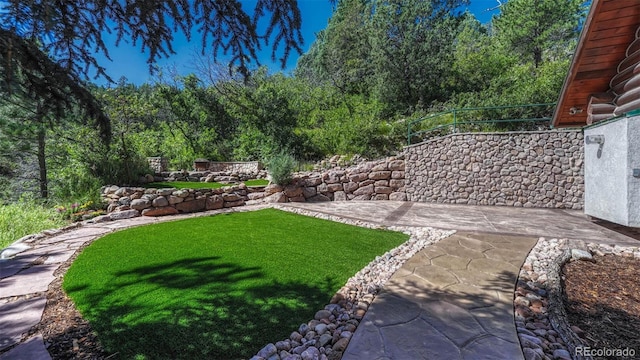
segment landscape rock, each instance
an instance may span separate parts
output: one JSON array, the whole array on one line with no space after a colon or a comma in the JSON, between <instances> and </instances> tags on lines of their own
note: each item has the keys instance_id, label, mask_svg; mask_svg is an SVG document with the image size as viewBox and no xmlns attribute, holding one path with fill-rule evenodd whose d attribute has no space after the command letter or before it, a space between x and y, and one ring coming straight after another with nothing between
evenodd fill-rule
<instances>
[{"instance_id":1,"label":"landscape rock","mask_svg":"<svg viewBox=\"0 0 640 360\"><path fill-rule=\"evenodd\" d=\"M257 356L259 356L266 359L272 356L277 354L277 349L275 345L271 343L269 343L258 352Z\"/></svg>"},{"instance_id":2,"label":"landscape rock","mask_svg":"<svg viewBox=\"0 0 640 360\"><path fill-rule=\"evenodd\" d=\"M265 203L283 203L287 202L287 198L284 192L278 192L264 198ZM267 194L267 192L264 193Z\"/></svg>"},{"instance_id":3,"label":"landscape rock","mask_svg":"<svg viewBox=\"0 0 640 360\"><path fill-rule=\"evenodd\" d=\"M159 196L152 201L152 206L155 207L164 207L169 205L169 201L163 196Z\"/></svg>"},{"instance_id":4,"label":"landscape rock","mask_svg":"<svg viewBox=\"0 0 640 360\"><path fill-rule=\"evenodd\" d=\"M166 207L154 208L148 208L142 211L142 215L145 216L149 216L153 217L162 216L173 215L178 214L178 210L176 208L169 206L164 206Z\"/></svg>"},{"instance_id":5,"label":"landscape rock","mask_svg":"<svg viewBox=\"0 0 640 360\"><path fill-rule=\"evenodd\" d=\"M224 207L227 208L242 206L245 204L245 200L241 199L240 200L234 201L225 201L224 203Z\"/></svg>"},{"instance_id":6,"label":"landscape rock","mask_svg":"<svg viewBox=\"0 0 640 360\"><path fill-rule=\"evenodd\" d=\"M323 202L330 201L332 200L328 197L322 194L318 194L314 196L307 199L308 202Z\"/></svg>"},{"instance_id":7,"label":"landscape rock","mask_svg":"<svg viewBox=\"0 0 640 360\"><path fill-rule=\"evenodd\" d=\"M184 198L188 197L190 193L189 192L187 189L181 189L173 192L172 195L176 196L177 197Z\"/></svg>"},{"instance_id":8,"label":"landscape rock","mask_svg":"<svg viewBox=\"0 0 640 360\"><path fill-rule=\"evenodd\" d=\"M140 216L140 212L138 210L132 209L131 210L127 210L119 212L114 212L110 214L110 219L113 220L119 220L132 218Z\"/></svg>"},{"instance_id":9,"label":"landscape rock","mask_svg":"<svg viewBox=\"0 0 640 360\"><path fill-rule=\"evenodd\" d=\"M389 195L389 200L396 201L407 201L407 194L403 192L395 192L390 194Z\"/></svg>"},{"instance_id":10,"label":"landscape rock","mask_svg":"<svg viewBox=\"0 0 640 360\"><path fill-rule=\"evenodd\" d=\"M206 209L206 198L198 198L200 199L195 199L191 201L186 201L175 205L176 208L179 212L184 213L189 213L202 211Z\"/></svg>"},{"instance_id":11,"label":"landscape rock","mask_svg":"<svg viewBox=\"0 0 640 360\"><path fill-rule=\"evenodd\" d=\"M205 206L207 211L208 210L215 210L220 209L224 207L224 200L222 196L218 195L212 195L207 197Z\"/></svg>"},{"instance_id":12,"label":"landscape rock","mask_svg":"<svg viewBox=\"0 0 640 360\"><path fill-rule=\"evenodd\" d=\"M131 204L129 206L133 209L138 210L140 211L145 209L151 207L151 201L150 201L146 199L134 199L136 200L132 200Z\"/></svg>"}]
</instances>

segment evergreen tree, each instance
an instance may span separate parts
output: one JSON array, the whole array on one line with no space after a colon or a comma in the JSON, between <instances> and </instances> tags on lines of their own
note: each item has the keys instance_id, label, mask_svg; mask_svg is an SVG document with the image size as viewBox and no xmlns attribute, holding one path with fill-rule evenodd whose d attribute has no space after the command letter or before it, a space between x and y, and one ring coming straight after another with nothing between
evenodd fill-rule
<instances>
[{"instance_id":1,"label":"evergreen tree","mask_svg":"<svg viewBox=\"0 0 640 360\"><path fill-rule=\"evenodd\" d=\"M372 60L375 65L377 85L376 90L377 96L381 101L390 105L391 109L403 113L410 113L417 109L430 107L432 101L448 99L449 94L443 80L448 78L453 60L454 42L462 16L455 11L467 1L462 0L434 0L430 1L414 0L389 0L387 1L373 1L372 34L373 53Z\"/></svg>"},{"instance_id":2,"label":"evergreen tree","mask_svg":"<svg viewBox=\"0 0 640 360\"><path fill-rule=\"evenodd\" d=\"M501 13L493 20L497 35L514 53L530 61L536 69L546 60L553 60L561 58L570 58L579 30L580 19L585 15L584 0L510 0L501 7Z\"/></svg>"},{"instance_id":3,"label":"evergreen tree","mask_svg":"<svg viewBox=\"0 0 640 360\"><path fill-rule=\"evenodd\" d=\"M300 61L298 74L317 83L329 83L337 88L344 94L368 94L370 89L371 81L374 75L371 61L371 47L369 35L370 31L368 13L369 9L368 0L341 0L326 29L321 32L310 50Z\"/></svg>"}]
</instances>

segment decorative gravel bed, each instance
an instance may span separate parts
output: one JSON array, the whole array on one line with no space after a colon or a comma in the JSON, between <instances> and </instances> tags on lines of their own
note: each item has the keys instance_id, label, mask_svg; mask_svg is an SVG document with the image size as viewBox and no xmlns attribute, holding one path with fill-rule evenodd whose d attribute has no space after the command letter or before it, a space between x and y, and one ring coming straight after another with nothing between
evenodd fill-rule
<instances>
[{"instance_id":1,"label":"decorative gravel bed","mask_svg":"<svg viewBox=\"0 0 640 360\"><path fill-rule=\"evenodd\" d=\"M377 228L403 232L410 235L410 240L378 257L364 268L348 280L347 284L336 293L327 306L316 313L314 318L307 323L301 324L297 330L292 332L288 339L269 344L263 347L251 360L316 360L335 360L340 359L350 339L374 298L394 272L419 251L428 246L455 233L455 231L440 230L424 227L386 227L362 221L346 219L330 215L292 208L275 206L279 209L309 216L370 228Z\"/></svg>"}]
</instances>

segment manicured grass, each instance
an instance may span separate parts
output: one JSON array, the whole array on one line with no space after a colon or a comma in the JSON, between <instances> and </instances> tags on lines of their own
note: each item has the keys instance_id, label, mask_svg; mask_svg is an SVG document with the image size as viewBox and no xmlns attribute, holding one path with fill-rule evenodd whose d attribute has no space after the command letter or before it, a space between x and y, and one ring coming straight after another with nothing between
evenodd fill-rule
<instances>
[{"instance_id":1,"label":"manicured grass","mask_svg":"<svg viewBox=\"0 0 640 360\"><path fill-rule=\"evenodd\" d=\"M53 228L59 228L67 224L62 215L53 209L44 207L40 205L28 202L20 202L7 205L0 205L0 250L4 248L24 236L40 232L40 231Z\"/></svg>"},{"instance_id":2,"label":"manicured grass","mask_svg":"<svg viewBox=\"0 0 640 360\"><path fill-rule=\"evenodd\" d=\"M209 183L203 182L181 182L178 181L174 182L159 182L149 183L144 186L150 188L158 188L195 189L213 189L220 188L226 186L230 186L230 184L225 184L214 182ZM260 179L244 181L245 185L250 186L264 186L268 185L268 180Z\"/></svg>"},{"instance_id":3,"label":"manicured grass","mask_svg":"<svg viewBox=\"0 0 640 360\"><path fill-rule=\"evenodd\" d=\"M269 181L265 179L253 179L255 180L250 180L244 181L245 185L248 186L265 186L269 184Z\"/></svg>"},{"instance_id":4,"label":"manicured grass","mask_svg":"<svg viewBox=\"0 0 640 360\"><path fill-rule=\"evenodd\" d=\"M101 342L111 354L118 352L121 359L232 359L249 358L265 345L285 338L314 315L349 278L377 256L407 240L407 235L388 231L371 230L288 213L273 209L202 217L129 229L106 236L96 241L82 252L66 274L63 286L96 331Z\"/></svg>"}]
</instances>

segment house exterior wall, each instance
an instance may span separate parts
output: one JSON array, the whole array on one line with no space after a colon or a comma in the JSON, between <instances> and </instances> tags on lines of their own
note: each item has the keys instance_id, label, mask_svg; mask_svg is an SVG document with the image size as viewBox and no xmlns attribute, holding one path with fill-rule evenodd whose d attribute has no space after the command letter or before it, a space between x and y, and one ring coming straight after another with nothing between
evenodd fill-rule
<instances>
[{"instance_id":1,"label":"house exterior wall","mask_svg":"<svg viewBox=\"0 0 640 360\"><path fill-rule=\"evenodd\" d=\"M640 116L634 117L625 117L597 124L584 130L585 142L585 214L627 226L640 226L640 174L634 175L634 169L640 170L640 142L636 139L640 138ZM600 135L604 141L602 144L596 143L591 140Z\"/></svg>"}]
</instances>

